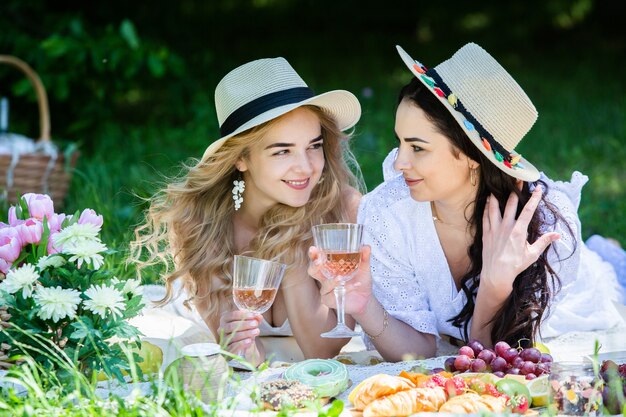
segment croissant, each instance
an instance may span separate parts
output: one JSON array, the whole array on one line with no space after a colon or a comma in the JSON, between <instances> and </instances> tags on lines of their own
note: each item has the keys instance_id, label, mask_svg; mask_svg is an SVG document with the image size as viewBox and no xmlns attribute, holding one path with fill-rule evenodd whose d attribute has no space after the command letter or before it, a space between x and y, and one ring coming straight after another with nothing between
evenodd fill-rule
<instances>
[{"instance_id":1,"label":"croissant","mask_svg":"<svg viewBox=\"0 0 626 417\"><path fill-rule=\"evenodd\" d=\"M401 377L382 374L378 374L368 378L363 381L354 388L348 397L349 401L353 404L356 410L362 410L370 403L378 398L416 387L410 380Z\"/></svg>"},{"instance_id":2,"label":"croissant","mask_svg":"<svg viewBox=\"0 0 626 417\"><path fill-rule=\"evenodd\" d=\"M459 414L470 413L476 413L482 410L497 412L501 412L505 410L506 406L506 401L504 397L496 397L489 395L479 395L475 393L467 393L453 397L443 404L439 410L439 412L443 412Z\"/></svg>"},{"instance_id":3,"label":"croissant","mask_svg":"<svg viewBox=\"0 0 626 417\"><path fill-rule=\"evenodd\" d=\"M376 400L367 405L363 412L363 417L388 416L407 416L415 413L424 412L436 412L446 402L446 395L444 389L439 386L434 388L415 388L408 390L399 392Z\"/></svg>"}]
</instances>

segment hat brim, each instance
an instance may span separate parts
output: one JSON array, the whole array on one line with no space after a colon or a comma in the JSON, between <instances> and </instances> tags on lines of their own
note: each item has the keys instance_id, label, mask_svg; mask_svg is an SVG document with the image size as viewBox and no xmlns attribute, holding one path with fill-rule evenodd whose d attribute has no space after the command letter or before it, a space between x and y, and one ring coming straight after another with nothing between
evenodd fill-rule
<instances>
[{"instance_id":1,"label":"hat brim","mask_svg":"<svg viewBox=\"0 0 626 417\"><path fill-rule=\"evenodd\" d=\"M437 95L432 88L422 78L420 73L414 68L415 64L422 65L420 62L415 60L399 46L395 45L401 58L407 67L415 76L444 106L454 118L472 142L495 166L508 175L524 181L533 182L538 180L540 176L539 171L528 161L521 156L520 163L509 168L504 164L497 160L493 152L485 148L479 133L475 130L469 130L465 124L466 120L462 113L458 112L448 101L447 98ZM463 98L459 97L460 101Z\"/></svg>"},{"instance_id":2,"label":"hat brim","mask_svg":"<svg viewBox=\"0 0 626 417\"><path fill-rule=\"evenodd\" d=\"M279 117L295 109L305 105L310 105L319 107L335 120L339 129L343 131L352 127L359 121L361 114L361 107L359 102L355 95L345 90L333 90L310 98L299 102L277 107L260 114L239 127L233 132L213 142L205 151L202 159L204 160L212 155L229 139L245 131Z\"/></svg>"}]
</instances>

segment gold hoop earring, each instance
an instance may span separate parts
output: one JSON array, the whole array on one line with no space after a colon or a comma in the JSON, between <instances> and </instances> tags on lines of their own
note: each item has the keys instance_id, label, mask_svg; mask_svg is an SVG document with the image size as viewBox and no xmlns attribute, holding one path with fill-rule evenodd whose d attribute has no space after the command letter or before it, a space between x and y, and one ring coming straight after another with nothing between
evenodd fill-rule
<instances>
[{"instance_id":1,"label":"gold hoop earring","mask_svg":"<svg viewBox=\"0 0 626 417\"><path fill-rule=\"evenodd\" d=\"M472 186L476 186L478 181L478 172L477 174L478 168L474 168L476 169L470 169L470 182Z\"/></svg>"}]
</instances>

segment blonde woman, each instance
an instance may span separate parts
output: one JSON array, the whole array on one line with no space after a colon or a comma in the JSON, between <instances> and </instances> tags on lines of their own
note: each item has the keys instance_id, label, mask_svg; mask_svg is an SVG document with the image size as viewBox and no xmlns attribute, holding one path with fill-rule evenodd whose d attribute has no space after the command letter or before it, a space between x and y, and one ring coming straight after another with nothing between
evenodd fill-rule
<instances>
[{"instance_id":1,"label":"blonde woman","mask_svg":"<svg viewBox=\"0 0 626 417\"><path fill-rule=\"evenodd\" d=\"M221 80L215 91L216 109L222 137L210 145L200 161L188 167L182 180L173 182L154 197L146 214L146 223L137 229L132 258L140 263L140 268L162 261L174 268L165 278L166 294L162 302L166 303L176 296L175 286L179 285L213 334L233 353L244 353L246 359L257 364L273 353L260 337L265 335L294 336L300 351L278 359L327 358L336 355L347 339L321 339L319 335L336 325L335 311L322 304L318 286L307 274L307 250L312 244L311 227L316 224L330 222L354 222L361 194L357 190L362 183L350 170L347 163L353 161L343 130L352 127L360 118L360 105L355 96L346 91L338 90L315 95L284 58L254 60L235 69ZM238 311L232 300L232 261L235 254L279 261L289 266L272 307L262 315Z\"/></svg>"}]
</instances>

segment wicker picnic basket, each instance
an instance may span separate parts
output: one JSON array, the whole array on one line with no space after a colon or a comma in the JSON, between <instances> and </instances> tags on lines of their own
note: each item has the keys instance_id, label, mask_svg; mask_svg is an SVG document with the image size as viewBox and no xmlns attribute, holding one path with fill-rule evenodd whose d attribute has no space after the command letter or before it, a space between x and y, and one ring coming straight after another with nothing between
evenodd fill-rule
<instances>
[{"instance_id":1,"label":"wicker picnic basket","mask_svg":"<svg viewBox=\"0 0 626 417\"><path fill-rule=\"evenodd\" d=\"M38 150L32 153L12 154L0 154L0 200L7 200L12 203L16 202L18 193L21 195L27 193L41 193L50 195L57 206L63 206L63 201L71 181L72 171L78 157L78 152L74 152L67 161L64 154L57 151L50 138L50 117L47 96L44 86L36 72L25 62L15 57L7 55L0 55L0 64L5 64L16 68L23 72L31 83L36 93L39 113L40 136L36 143L37 147L41 149L52 149L52 152Z\"/></svg>"}]
</instances>

